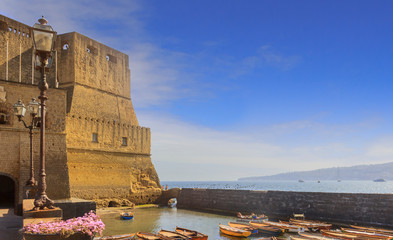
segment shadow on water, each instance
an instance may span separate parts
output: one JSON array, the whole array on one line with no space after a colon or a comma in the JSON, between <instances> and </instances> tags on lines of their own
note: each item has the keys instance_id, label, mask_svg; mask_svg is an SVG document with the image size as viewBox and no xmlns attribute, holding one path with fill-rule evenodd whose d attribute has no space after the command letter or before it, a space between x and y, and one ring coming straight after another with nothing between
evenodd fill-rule
<instances>
[{"instance_id":1,"label":"shadow on water","mask_svg":"<svg viewBox=\"0 0 393 240\"><path fill-rule=\"evenodd\" d=\"M219 223L227 225L228 221L235 221L236 217L225 216L216 214L201 212L197 212L188 210L163 207L165 208L157 208L135 209L134 212L134 220L120 220L120 214L121 210L112 210L98 211L99 216L100 215L106 226L104 233L104 235L111 235L141 232L149 232L156 233L162 229L174 231L176 226L196 230L208 235L211 240L216 239L239 240L239 238L228 236L220 233L219 228ZM247 239L257 239L263 237L263 235L258 235L254 236L251 236Z\"/></svg>"}]
</instances>

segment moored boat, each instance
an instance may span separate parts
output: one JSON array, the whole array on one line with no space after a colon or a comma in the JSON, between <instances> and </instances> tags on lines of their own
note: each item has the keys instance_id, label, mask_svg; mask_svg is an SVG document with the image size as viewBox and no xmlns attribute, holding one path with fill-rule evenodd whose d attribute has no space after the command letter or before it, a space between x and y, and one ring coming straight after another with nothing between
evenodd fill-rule
<instances>
[{"instance_id":1,"label":"moored boat","mask_svg":"<svg viewBox=\"0 0 393 240\"><path fill-rule=\"evenodd\" d=\"M306 227L311 230L314 231L324 229L328 230L331 229L332 226L333 225L328 223L315 221L309 220L302 220L290 218L290 223L295 223L298 225Z\"/></svg>"},{"instance_id":2,"label":"moored boat","mask_svg":"<svg viewBox=\"0 0 393 240\"><path fill-rule=\"evenodd\" d=\"M120 213L120 215L121 219L126 220L134 219L132 218L134 217L132 212L124 212Z\"/></svg>"},{"instance_id":3,"label":"moored boat","mask_svg":"<svg viewBox=\"0 0 393 240\"><path fill-rule=\"evenodd\" d=\"M163 236L169 238L173 240L188 240L191 238L187 236L174 231L165 230L161 229L158 233Z\"/></svg>"},{"instance_id":4,"label":"moored boat","mask_svg":"<svg viewBox=\"0 0 393 240\"><path fill-rule=\"evenodd\" d=\"M309 238L307 238L299 236L290 236L289 239L294 240L309 240Z\"/></svg>"},{"instance_id":5,"label":"moored boat","mask_svg":"<svg viewBox=\"0 0 393 240\"><path fill-rule=\"evenodd\" d=\"M248 223L236 222L228 222L228 225L231 227L237 228L248 231L251 231L251 234L256 234L258 233L258 229L254 227L253 227L249 224Z\"/></svg>"},{"instance_id":6,"label":"moored boat","mask_svg":"<svg viewBox=\"0 0 393 240\"><path fill-rule=\"evenodd\" d=\"M249 231L244 230L236 228L231 227L226 225L220 224L219 223L219 228L221 232L227 235L238 237L247 237L251 235L251 232Z\"/></svg>"},{"instance_id":7,"label":"moored boat","mask_svg":"<svg viewBox=\"0 0 393 240\"><path fill-rule=\"evenodd\" d=\"M242 221L247 222L251 220L256 221L261 221L268 220L268 218L267 216L263 214L259 215L257 215L253 213L250 215L244 215L239 212L237 214L237 221Z\"/></svg>"},{"instance_id":8,"label":"moored boat","mask_svg":"<svg viewBox=\"0 0 393 240\"><path fill-rule=\"evenodd\" d=\"M354 225L350 225L350 227L355 229L359 229L369 232L376 232L389 234L393 234L393 230L384 229L380 228L366 227Z\"/></svg>"},{"instance_id":9,"label":"moored boat","mask_svg":"<svg viewBox=\"0 0 393 240\"><path fill-rule=\"evenodd\" d=\"M361 240L359 239L363 240L368 239L368 238L361 236L353 234L345 233L337 231L327 230L321 230L322 235L325 236L338 239L351 240Z\"/></svg>"},{"instance_id":10,"label":"moored boat","mask_svg":"<svg viewBox=\"0 0 393 240\"><path fill-rule=\"evenodd\" d=\"M271 226L264 223L262 223L250 222L250 225L258 229L258 232L263 234L277 236L282 234L286 231L284 229L276 227Z\"/></svg>"},{"instance_id":11,"label":"moored boat","mask_svg":"<svg viewBox=\"0 0 393 240\"><path fill-rule=\"evenodd\" d=\"M209 235L203 234L197 231L184 228L178 227L176 227L175 231L183 235L187 236L191 238L191 240L207 240Z\"/></svg>"},{"instance_id":12,"label":"moored boat","mask_svg":"<svg viewBox=\"0 0 393 240\"><path fill-rule=\"evenodd\" d=\"M150 233L146 232L137 232L136 236L140 239L149 240L169 240L171 239L164 236L157 234Z\"/></svg>"},{"instance_id":13,"label":"moored boat","mask_svg":"<svg viewBox=\"0 0 393 240\"><path fill-rule=\"evenodd\" d=\"M343 228L341 228L342 231L346 233L353 234L369 238L378 239L391 239L393 238L393 234L381 233L375 232L371 232L363 231L359 229Z\"/></svg>"},{"instance_id":14,"label":"moored boat","mask_svg":"<svg viewBox=\"0 0 393 240\"><path fill-rule=\"evenodd\" d=\"M108 236L96 237L92 238L95 240L115 240L119 239L123 240L132 239L135 235L135 233L130 233L132 234L115 235Z\"/></svg>"},{"instance_id":15,"label":"moored boat","mask_svg":"<svg viewBox=\"0 0 393 240\"><path fill-rule=\"evenodd\" d=\"M307 230L304 227L300 226L287 224L276 222L268 221L264 221L265 224L283 229L288 232L292 232L296 233L299 232L303 232Z\"/></svg>"},{"instance_id":16,"label":"moored boat","mask_svg":"<svg viewBox=\"0 0 393 240\"><path fill-rule=\"evenodd\" d=\"M297 233L302 237L309 239L324 240L335 240L338 238L333 238L320 235L321 234L310 233L302 232Z\"/></svg>"},{"instance_id":17,"label":"moored boat","mask_svg":"<svg viewBox=\"0 0 393 240\"><path fill-rule=\"evenodd\" d=\"M377 179L373 180L373 182L386 182L386 180L382 178Z\"/></svg>"}]
</instances>

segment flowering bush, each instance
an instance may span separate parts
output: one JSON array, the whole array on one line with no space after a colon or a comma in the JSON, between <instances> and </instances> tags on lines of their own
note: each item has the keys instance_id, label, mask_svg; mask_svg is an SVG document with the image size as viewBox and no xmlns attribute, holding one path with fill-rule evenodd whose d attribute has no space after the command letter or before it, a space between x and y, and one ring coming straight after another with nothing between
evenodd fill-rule
<instances>
[{"instance_id":1,"label":"flowering bush","mask_svg":"<svg viewBox=\"0 0 393 240\"><path fill-rule=\"evenodd\" d=\"M87 213L82 217L75 218L64 221L40 222L36 224L32 224L26 225L23 229L24 233L33 234L58 234L67 237L75 233L79 233L88 234L89 236L93 236L96 234L102 235L103 230L105 229L105 225L102 221L99 216L97 216L93 211L89 211L91 212Z\"/></svg>"}]
</instances>

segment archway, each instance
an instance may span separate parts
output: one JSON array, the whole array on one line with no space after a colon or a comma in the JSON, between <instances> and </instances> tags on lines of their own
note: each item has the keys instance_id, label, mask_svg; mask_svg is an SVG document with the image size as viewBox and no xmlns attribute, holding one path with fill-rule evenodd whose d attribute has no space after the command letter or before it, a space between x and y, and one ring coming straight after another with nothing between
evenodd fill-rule
<instances>
[{"instance_id":1,"label":"archway","mask_svg":"<svg viewBox=\"0 0 393 240\"><path fill-rule=\"evenodd\" d=\"M10 177L3 175L0 174L0 208L13 208L15 204L15 184L14 180Z\"/></svg>"}]
</instances>

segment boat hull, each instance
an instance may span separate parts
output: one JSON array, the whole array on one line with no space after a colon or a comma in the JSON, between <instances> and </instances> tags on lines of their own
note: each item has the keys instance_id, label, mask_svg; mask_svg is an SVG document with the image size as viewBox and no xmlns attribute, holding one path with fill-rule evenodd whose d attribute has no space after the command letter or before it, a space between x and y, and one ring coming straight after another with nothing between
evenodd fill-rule
<instances>
[{"instance_id":1,"label":"boat hull","mask_svg":"<svg viewBox=\"0 0 393 240\"><path fill-rule=\"evenodd\" d=\"M189 237L192 240L207 240L209 235L203 234L202 233L192 230L178 227L177 226L175 230L176 232Z\"/></svg>"},{"instance_id":2,"label":"boat hull","mask_svg":"<svg viewBox=\"0 0 393 240\"><path fill-rule=\"evenodd\" d=\"M251 235L251 232L249 231L245 231L240 229L234 228L228 226L222 225L220 223L219 227L220 231L224 234L231 236L240 237L247 237Z\"/></svg>"},{"instance_id":3,"label":"boat hull","mask_svg":"<svg viewBox=\"0 0 393 240\"><path fill-rule=\"evenodd\" d=\"M140 239L149 240L161 240L166 239L164 240L168 239L164 237L157 234L150 233L144 232L139 232L135 235Z\"/></svg>"},{"instance_id":4,"label":"boat hull","mask_svg":"<svg viewBox=\"0 0 393 240\"><path fill-rule=\"evenodd\" d=\"M276 227L270 226L266 224L260 223L250 222L250 226L251 226L258 229L258 232L267 235L278 236L284 233L285 232L283 229Z\"/></svg>"},{"instance_id":5,"label":"boat hull","mask_svg":"<svg viewBox=\"0 0 393 240\"><path fill-rule=\"evenodd\" d=\"M115 235L99 237L94 237L94 240L113 240L120 239L122 240L131 239L136 235L133 233L131 234Z\"/></svg>"},{"instance_id":6,"label":"boat hull","mask_svg":"<svg viewBox=\"0 0 393 240\"><path fill-rule=\"evenodd\" d=\"M161 229L158 233L163 236L167 238L169 238L175 240L188 240L191 238L187 236L174 231L162 230Z\"/></svg>"}]
</instances>

